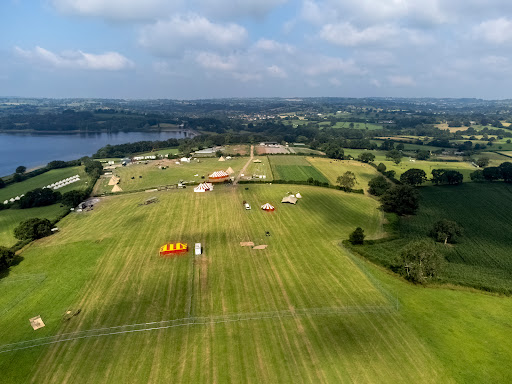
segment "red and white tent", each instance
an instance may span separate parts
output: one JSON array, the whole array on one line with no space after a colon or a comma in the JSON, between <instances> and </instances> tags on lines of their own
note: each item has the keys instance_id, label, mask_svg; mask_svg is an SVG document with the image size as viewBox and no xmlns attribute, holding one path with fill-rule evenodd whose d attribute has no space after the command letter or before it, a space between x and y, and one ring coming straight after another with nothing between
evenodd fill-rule
<instances>
[{"instance_id":1,"label":"red and white tent","mask_svg":"<svg viewBox=\"0 0 512 384\"><path fill-rule=\"evenodd\" d=\"M273 211L275 210L274 206L270 205L272 204L267 203L263 205L262 204L261 209L262 209L266 211Z\"/></svg>"},{"instance_id":2,"label":"red and white tent","mask_svg":"<svg viewBox=\"0 0 512 384\"><path fill-rule=\"evenodd\" d=\"M214 182L223 181L229 178L229 174L227 172L220 170L222 171L218 171L214 172L210 175L209 176L209 180Z\"/></svg>"},{"instance_id":3,"label":"red and white tent","mask_svg":"<svg viewBox=\"0 0 512 384\"><path fill-rule=\"evenodd\" d=\"M194 188L194 192L201 192L212 191L213 189L213 185L210 183L201 183L196 187Z\"/></svg>"}]
</instances>

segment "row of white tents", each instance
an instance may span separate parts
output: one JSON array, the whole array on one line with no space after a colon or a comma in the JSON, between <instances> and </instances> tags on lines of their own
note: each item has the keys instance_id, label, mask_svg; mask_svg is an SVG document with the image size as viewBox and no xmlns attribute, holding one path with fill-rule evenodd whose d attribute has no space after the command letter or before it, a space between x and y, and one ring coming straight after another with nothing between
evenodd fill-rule
<instances>
[{"instance_id":1,"label":"row of white tents","mask_svg":"<svg viewBox=\"0 0 512 384\"><path fill-rule=\"evenodd\" d=\"M17 201L19 201L22 197L26 196L23 194L19 196L17 196L14 198L9 199L4 201L3 203L4 205L10 203Z\"/></svg>"},{"instance_id":2,"label":"row of white tents","mask_svg":"<svg viewBox=\"0 0 512 384\"><path fill-rule=\"evenodd\" d=\"M59 181L55 183L50 184L42 188L47 188L56 190L73 183L74 183L81 180L80 179L79 175L74 175L76 176L69 177L65 179Z\"/></svg>"},{"instance_id":3,"label":"row of white tents","mask_svg":"<svg viewBox=\"0 0 512 384\"><path fill-rule=\"evenodd\" d=\"M77 175L70 177L48 185L43 187L43 189L47 188L56 190L61 188L67 185L80 181L80 178L78 174ZM22 197L26 196L23 193L22 195L11 198L4 201L3 204L14 203L12 202L19 201Z\"/></svg>"}]
</instances>

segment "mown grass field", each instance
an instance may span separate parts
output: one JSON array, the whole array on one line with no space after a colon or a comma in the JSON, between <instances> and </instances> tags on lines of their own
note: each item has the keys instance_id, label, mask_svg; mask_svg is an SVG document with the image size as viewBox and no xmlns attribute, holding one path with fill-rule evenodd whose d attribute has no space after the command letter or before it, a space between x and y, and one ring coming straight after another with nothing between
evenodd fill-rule
<instances>
[{"instance_id":1,"label":"mown grass field","mask_svg":"<svg viewBox=\"0 0 512 384\"><path fill-rule=\"evenodd\" d=\"M269 156L273 176L275 180L298 181L307 181L310 177L321 182L328 182L330 181L303 156Z\"/></svg>"},{"instance_id":2,"label":"mown grass field","mask_svg":"<svg viewBox=\"0 0 512 384\"><path fill-rule=\"evenodd\" d=\"M374 261L389 265L407 242L412 238L426 237L435 222L444 219L455 221L464 227L464 235L456 245L438 246L445 256L447 262L440 276L441 281L495 291L512 293L512 260L511 256L512 242L512 222L509 213L512 209L512 187L502 183L470 183L455 187L434 187L422 188L420 209L417 215L401 220L400 230L403 239L372 245L365 246L361 252Z\"/></svg>"},{"instance_id":3,"label":"mown grass field","mask_svg":"<svg viewBox=\"0 0 512 384\"><path fill-rule=\"evenodd\" d=\"M58 191L62 193L77 189L83 189L87 188L87 182L89 182L89 178L86 174L83 165L79 167L71 167L52 170L32 178L30 178L21 182L11 184L4 188L0 189L0 203L7 199L14 198L29 191L37 188L41 188L48 185L72 176L78 174L82 180L76 182L59 189Z\"/></svg>"},{"instance_id":4,"label":"mown grass field","mask_svg":"<svg viewBox=\"0 0 512 384\"><path fill-rule=\"evenodd\" d=\"M354 189L367 189L369 180L381 174L373 167L364 163L352 160L336 160L325 158L313 157L307 159L311 164L326 176L330 184L335 185L337 184L336 179L344 174L345 172L350 171L355 174L357 183L354 187Z\"/></svg>"},{"instance_id":5,"label":"mown grass field","mask_svg":"<svg viewBox=\"0 0 512 384\"><path fill-rule=\"evenodd\" d=\"M34 218L46 218L52 221L56 219L68 209L67 207L61 207L59 203L54 205L43 207L39 207L27 209L9 209L0 211L0 246L10 247L17 242L13 234L14 228L22 221Z\"/></svg>"},{"instance_id":6,"label":"mown grass field","mask_svg":"<svg viewBox=\"0 0 512 384\"><path fill-rule=\"evenodd\" d=\"M290 185L252 185L248 188L217 187L213 193L197 194L185 189L159 193L159 204L137 207L145 193L107 197L91 212L67 216L59 225L61 232L33 244L21 254L25 259L0 281L3 295L0 299L0 344L75 331L196 316L204 316L286 310L292 312L307 308L356 308L388 306L388 296L398 294L400 311L353 312L344 314L291 316L187 326L148 331L91 337L0 354L3 382L74 382L77 378L86 383L139 382L371 382L375 383L446 382L508 382L512 377L507 365L512 355L509 321L512 300L475 293L412 286L361 260L336 244L360 224L372 238L382 236L382 218L374 199L329 189L300 186L303 198L296 207L278 203L289 189ZM204 243L204 255L161 259L156 252L161 243L179 240ZM255 207L267 201L277 206L275 213L242 209L241 200L247 200ZM40 314L47 326L35 332L28 325L28 318ZM262 251L239 247L240 240L270 245ZM81 308L81 313L67 322L62 319L64 312Z\"/></svg>"},{"instance_id":7,"label":"mown grass field","mask_svg":"<svg viewBox=\"0 0 512 384\"><path fill-rule=\"evenodd\" d=\"M227 170L230 166L235 172L239 172L243 166L247 162L247 158L237 158L239 157L223 162L219 162L217 158L202 158L198 161L193 161L176 165L174 161L169 160L149 161L148 164L134 164L124 167L118 167L113 173L121 178L119 185L123 191L130 191L146 189L163 185L176 184L181 180L192 183L199 183L207 179L208 175L219 170ZM110 178L109 176L100 179L100 184L96 186L96 193L110 193L113 187L108 185ZM159 164L169 167L164 170L158 168ZM201 179L202 175L206 179Z\"/></svg>"},{"instance_id":8,"label":"mown grass field","mask_svg":"<svg viewBox=\"0 0 512 384\"><path fill-rule=\"evenodd\" d=\"M262 175L266 176L265 180L273 180L272 172L270 166L270 161L268 156L255 156L247 168L245 172L245 177L256 175L257 176ZM262 163L254 163L253 160L260 160Z\"/></svg>"}]
</instances>

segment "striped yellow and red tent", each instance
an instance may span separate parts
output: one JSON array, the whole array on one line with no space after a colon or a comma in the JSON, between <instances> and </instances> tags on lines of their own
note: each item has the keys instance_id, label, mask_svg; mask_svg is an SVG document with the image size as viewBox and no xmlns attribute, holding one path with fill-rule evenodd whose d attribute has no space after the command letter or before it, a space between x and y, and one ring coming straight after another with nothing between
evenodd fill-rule
<instances>
[{"instance_id":1,"label":"striped yellow and red tent","mask_svg":"<svg viewBox=\"0 0 512 384\"><path fill-rule=\"evenodd\" d=\"M209 181L216 182L227 180L229 178L229 174L227 172L220 170L222 171L216 171L209 175Z\"/></svg>"},{"instance_id":2,"label":"striped yellow and red tent","mask_svg":"<svg viewBox=\"0 0 512 384\"><path fill-rule=\"evenodd\" d=\"M160 247L160 255L162 256L188 252L188 245L185 243L169 243Z\"/></svg>"}]
</instances>

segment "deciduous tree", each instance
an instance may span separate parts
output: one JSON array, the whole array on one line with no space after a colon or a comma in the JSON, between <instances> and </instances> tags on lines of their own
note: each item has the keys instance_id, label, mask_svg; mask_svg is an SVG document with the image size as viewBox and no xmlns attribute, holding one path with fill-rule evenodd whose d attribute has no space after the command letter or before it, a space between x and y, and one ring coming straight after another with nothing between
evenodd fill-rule
<instances>
[{"instance_id":1,"label":"deciduous tree","mask_svg":"<svg viewBox=\"0 0 512 384\"><path fill-rule=\"evenodd\" d=\"M399 185L393 187L383 194L381 198L382 208L387 212L392 212L399 215L414 214L419 207L419 194L416 189L408 185Z\"/></svg>"},{"instance_id":2,"label":"deciduous tree","mask_svg":"<svg viewBox=\"0 0 512 384\"><path fill-rule=\"evenodd\" d=\"M384 176L379 175L371 179L368 184L369 186L369 193L375 196L380 196L384 194L387 190L391 188L391 186Z\"/></svg>"},{"instance_id":3,"label":"deciduous tree","mask_svg":"<svg viewBox=\"0 0 512 384\"><path fill-rule=\"evenodd\" d=\"M436 222L430 231L428 235L438 242L451 243L455 242L458 237L462 235L463 229L454 221L444 219Z\"/></svg>"},{"instance_id":4,"label":"deciduous tree","mask_svg":"<svg viewBox=\"0 0 512 384\"><path fill-rule=\"evenodd\" d=\"M435 244L430 240L422 239L410 243L403 248L400 255L400 264L403 275L409 280L420 283L424 283L437 276L441 268L443 259L441 254L436 248Z\"/></svg>"},{"instance_id":5,"label":"deciduous tree","mask_svg":"<svg viewBox=\"0 0 512 384\"><path fill-rule=\"evenodd\" d=\"M418 186L422 184L427 180L426 172L420 169L412 168L405 172L400 176L400 180L402 183L414 186Z\"/></svg>"},{"instance_id":6,"label":"deciduous tree","mask_svg":"<svg viewBox=\"0 0 512 384\"><path fill-rule=\"evenodd\" d=\"M357 182L356 177L354 173L350 171L346 171L343 175L338 177L336 181L340 186L342 188L346 190L349 190L353 188Z\"/></svg>"},{"instance_id":7,"label":"deciduous tree","mask_svg":"<svg viewBox=\"0 0 512 384\"><path fill-rule=\"evenodd\" d=\"M357 227L349 236L349 241L353 244L363 244L365 236L364 231L361 227Z\"/></svg>"}]
</instances>

